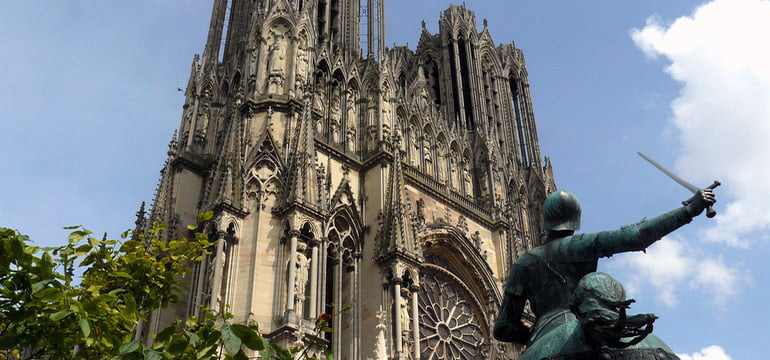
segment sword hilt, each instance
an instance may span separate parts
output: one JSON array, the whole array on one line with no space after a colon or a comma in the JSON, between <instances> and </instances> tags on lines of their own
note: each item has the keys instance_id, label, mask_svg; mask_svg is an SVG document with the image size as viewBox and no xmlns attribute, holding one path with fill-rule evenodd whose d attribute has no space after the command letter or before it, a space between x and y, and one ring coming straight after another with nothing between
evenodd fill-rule
<instances>
[{"instance_id":1,"label":"sword hilt","mask_svg":"<svg viewBox=\"0 0 770 360\"><path fill-rule=\"evenodd\" d=\"M706 214L707 218L712 218L716 215L716 211L713 209L711 205L708 205L706 209ZM713 189L721 185L721 182L715 180L711 185L706 188L707 189ZM689 200L683 202L683 206L689 204Z\"/></svg>"},{"instance_id":2,"label":"sword hilt","mask_svg":"<svg viewBox=\"0 0 770 360\"><path fill-rule=\"evenodd\" d=\"M716 211L713 209L711 205L708 205L706 209L706 214L707 218L712 218L716 215ZM721 185L720 181L715 180L709 187L706 188L714 190L713 189Z\"/></svg>"}]
</instances>

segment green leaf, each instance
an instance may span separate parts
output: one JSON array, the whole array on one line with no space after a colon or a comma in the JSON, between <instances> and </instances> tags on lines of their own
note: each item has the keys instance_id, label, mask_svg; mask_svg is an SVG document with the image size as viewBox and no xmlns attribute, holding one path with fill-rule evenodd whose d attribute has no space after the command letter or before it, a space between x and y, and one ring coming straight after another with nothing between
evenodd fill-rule
<instances>
[{"instance_id":1,"label":"green leaf","mask_svg":"<svg viewBox=\"0 0 770 360\"><path fill-rule=\"evenodd\" d=\"M82 244L84 245L78 246L75 250L75 255L77 256L81 256L87 254L91 249L92 248L91 245L87 244Z\"/></svg>"},{"instance_id":2,"label":"green leaf","mask_svg":"<svg viewBox=\"0 0 770 360\"><path fill-rule=\"evenodd\" d=\"M263 337L260 337L262 341L262 344L263 350L261 350L261 355L263 359L271 359L271 350L270 352L271 346L268 340Z\"/></svg>"},{"instance_id":3,"label":"green leaf","mask_svg":"<svg viewBox=\"0 0 770 360\"><path fill-rule=\"evenodd\" d=\"M205 359L211 356L216 350L217 345L215 344L204 348L198 352L196 357L198 360ZM270 358L266 358L264 359L268 359Z\"/></svg>"},{"instance_id":4,"label":"green leaf","mask_svg":"<svg viewBox=\"0 0 770 360\"><path fill-rule=\"evenodd\" d=\"M207 346L210 345L217 344L219 341L221 337L221 332L218 330L214 329L206 336L206 340L205 343Z\"/></svg>"},{"instance_id":5,"label":"green leaf","mask_svg":"<svg viewBox=\"0 0 770 360\"><path fill-rule=\"evenodd\" d=\"M175 334L169 343L168 348L168 352L173 355L176 355L181 353L186 349L188 345L188 341L185 337L180 334Z\"/></svg>"},{"instance_id":6,"label":"green leaf","mask_svg":"<svg viewBox=\"0 0 770 360\"><path fill-rule=\"evenodd\" d=\"M123 310L123 314L127 315L131 314L135 312L137 308L136 303L134 297L130 294L126 293L128 294L124 294L123 300L124 298L125 307Z\"/></svg>"},{"instance_id":7,"label":"green leaf","mask_svg":"<svg viewBox=\"0 0 770 360\"><path fill-rule=\"evenodd\" d=\"M232 331L230 324L224 323L220 330L222 334L222 340L228 353L235 354L240 350L242 342L240 338Z\"/></svg>"},{"instance_id":8,"label":"green leaf","mask_svg":"<svg viewBox=\"0 0 770 360\"><path fill-rule=\"evenodd\" d=\"M54 313L50 315L50 319L54 321L58 321L64 318L73 312L71 311L67 309L68 310L62 310Z\"/></svg>"},{"instance_id":9,"label":"green leaf","mask_svg":"<svg viewBox=\"0 0 770 360\"><path fill-rule=\"evenodd\" d=\"M247 360L249 359L242 350L238 352L234 357L235 360Z\"/></svg>"},{"instance_id":10,"label":"green leaf","mask_svg":"<svg viewBox=\"0 0 770 360\"><path fill-rule=\"evenodd\" d=\"M62 294L60 290L56 288L50 287L42 290L34 294L34 296L42 300L43 301L53 301L59 298Z\"/></svg>"},{"instance_id":11,"label":"green leaf","mask_svg":"<svg viewBox=\"0 0 770 360\"><path fill-rule=\"evenodd\" d=\"M88 321L86 318L81 317L80 320L80 326L84 337L89 337L91 331L89 322Z\"/></svg>"},{"instance_id":12,"label":"green leaf","mask_svg":"<svg viewBox=\"0 0 770 360\"><path fill-rule=\"evenodd\" d=\"M204 222L212 219L214 214L215 213L211 210L210 210L208 211L207 211L198 215L198 222Z\"/></svg>"},{"instance_id":13,"label":"green leaf","mask_svg":"<svg viewBox=\"0 0 770 360\"><path fill-rule=\"evenodd\" d=\"M331 351L332 350L326 349L324 352L324 353L326 360L334 360L333 355Z\"/></svg>"},{"instance_id":14,"label":"green leaf","mask_svg":"<svg viewBox=\"0 0 770 360\"><path fill-rule=\"evenodd\" d=\"M124 355L126 354L135 352L139 347L139 342L135 340L125 344L124 344L119 347L119 351L120 355Z\"/></svg>"},{"instance_id":15,"label":"green leaf","mask_svg":"<svg viewBox=\"0 0 770 360\"><path fill-rule=\"evenodd\" d=\"M238 324L232 324L230 326L233 333L241 339L244 345L253 350L262 350L262 344L256 331L244 325Z\"/></svg>"},{"instance_id":16,"label":"green leaf","mask_svg":"<svg viewBox=\"0 0 770 360\"><path fill-rule=\"evenodd\" d=\"M73 225L71 226L66 226L62 228L66 230L71 230L76 229L82 226L83 225Z\"/></svg>"},{"instance_id":17,"label":"green leaf","mask_svg":"<svg viewBox=\"0 0 770 360\"><path fill-rule=\"evenodd\" d=\"M32 293L34 294L41 290L43 290L47 284L54 280L51 279L46 279L48 280L44 280L33 283L31 287L32 289Z\"/></svg>"},{"instance_id":18,"label":"green leaf","mask_svg":"<svg viewBox=\"0 0 770 360\"><path fill-rule=\"evenodd\" d=\"M155 339L155 343L162 343L167 341L175 331L176 324L172 324L164 329L156 335Z\"/></svg>"},{"instance_id":19,"label":"green leaf","mask_svg":"<svg viewBox=\"0 0 770 360\"><path fill-rule=\"evenodd\" d=\"M133 277L129 274L125 272L119 271L115 271L113 274L116 276L129 279L133 279Z\"/></svg>"},{"instance_id":20,"label":"green leaf","mask_svg":"<svg viewBox=\"0 0 770 360\"><path fill-rule=\"evenodd\" d=\"M162 356L161 355L158 351L149 349L144 351L144 360L162 360Z\"/></svg>"},{"instance_id":21,"label":"green leaf","mask_svg":"<svg viewBox=\"0 0 770 360\"><path fill-rule=\"evenodd\" d=\"M273 349L278 355L280 359L284 360L284 359L288 360L292 360L292 356L289 350L288 350L282 346L274 343L275 344L270 344Z\"/></svg>"},{"instance_id":22,"label":"green leaf","mask_svg":"<svg viewBox=\"0 0 770 360\"><path fill-rule=\"evenodd\" d=\"M72 246L73 245L80 241L87 235L91 233L90 231L86 230L76 230L71 233L68 237L69 242Z\"/></svg>"},{"instance_id":23,"label":"green leaf","mask_svg":"<svg viewBox=\"0 0 770 360\"><path fill-rule=\"evenodd\" d=\"M199 336L193 332L186 330L185 329L185 334L188 336L189 340L191 346L195 347L200 340Z\"/></svg>"},{"instance_id":24,"label":"green leaf","mask_svg":"<svg viewBox=\"0 0 770 360\"><path fill-rule=\"evenodd\" d=\"M190 224L192 225L187 225L187 229L191 231L193 231L197 229L197 225L194 225Z\"/></svg>"}]
</instances>

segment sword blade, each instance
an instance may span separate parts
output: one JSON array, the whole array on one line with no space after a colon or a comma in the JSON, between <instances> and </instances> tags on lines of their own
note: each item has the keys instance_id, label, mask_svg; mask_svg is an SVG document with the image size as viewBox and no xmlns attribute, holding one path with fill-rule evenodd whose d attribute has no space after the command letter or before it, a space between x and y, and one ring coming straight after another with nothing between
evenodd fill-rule
<instances>
[{"instance_id":1,"label":"sword blade","mask_svg":"<svg viewBox=\"0 0 770 360\"><path fill-rule=\"evenodd\" d=\"M679 184L691 191L692 193L696 193L699 189L699 188L688 182L670 171L654 160L650 158L641 152L637 152L639 156L646 160L661 171Z\"/></svg>"}]
</instances>

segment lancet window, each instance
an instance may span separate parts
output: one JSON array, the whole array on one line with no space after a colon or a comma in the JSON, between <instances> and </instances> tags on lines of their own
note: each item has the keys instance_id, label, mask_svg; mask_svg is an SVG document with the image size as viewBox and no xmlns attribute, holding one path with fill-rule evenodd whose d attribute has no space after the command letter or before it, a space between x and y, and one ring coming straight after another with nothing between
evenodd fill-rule
<instances>
[{"instance_id":1,"label":"lancet window","mask_svg":"<svg viewBox=\"0 0 770 360\"><path fill-rule=\"evenodd\" d=\"M326 340L330 343L336 358L344 358L350 356L353 351L354 343L344 339L352 339L358 325L356 320L358 289L358 274L360 263L360 251L356 231L349 217L339 214L332 218L328 225L326 241L325 273L324 288L323 312L335 314L344 308L350 308L333 318L331 326L335 332L325 334Z\"/></svg>"},{"instance_id":2,"label":"lancet window","mask_svg":"<svg viewBox=\"0 0 770 360\"><path fill-rule=\"evenodd\" d=\"M530 159L528 139L528 128L527 123L525 102L521 86L521 82L512 77L509 80L510 89L512 96L512 106L514 110L519 149L519 159L520 163L526 166L530 164Z\"/></svg>"}]
</instances>

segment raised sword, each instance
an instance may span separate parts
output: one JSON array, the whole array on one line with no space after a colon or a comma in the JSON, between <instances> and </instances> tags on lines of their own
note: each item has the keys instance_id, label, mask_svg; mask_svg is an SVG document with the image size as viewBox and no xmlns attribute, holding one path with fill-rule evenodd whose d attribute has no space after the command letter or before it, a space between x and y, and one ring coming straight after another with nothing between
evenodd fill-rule
<instances>
[{"instance_id":1,"label":"raised sword","mask_svg":"<svg viewBox=\"0 0 770 360\"><path fill-rule=\"evenodd\" d=\"M696 186L676 175L654 160L650 158L641 152L637 152L637 154L657 168L676 182L692 192L692 193L696 193L701 189ZM716 215L716 211L709 205L706 210L706 215L708 218L712 218ZM713 189L721 185L720 182L715 180L707 189ZM687 200L682 204L687 205Z\"/></svg>"}]
</instances>

